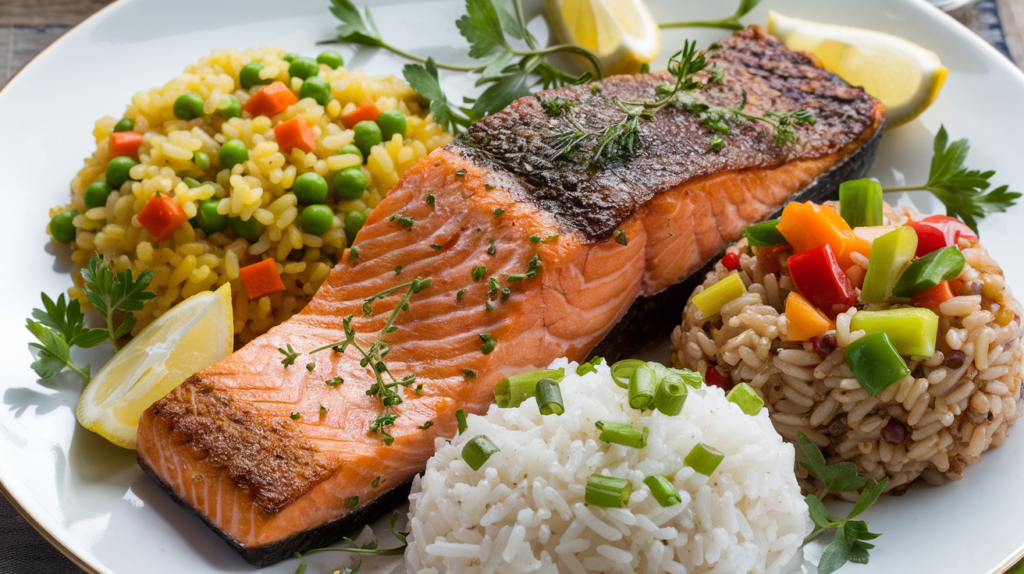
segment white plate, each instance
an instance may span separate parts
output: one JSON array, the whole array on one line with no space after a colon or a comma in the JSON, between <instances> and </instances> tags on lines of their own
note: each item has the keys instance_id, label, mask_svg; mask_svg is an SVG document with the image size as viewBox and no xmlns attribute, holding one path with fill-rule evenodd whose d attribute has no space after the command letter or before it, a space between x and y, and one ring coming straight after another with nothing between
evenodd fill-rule
<instances>
[{"instance_id":1,"label":"white plate","mask_svg":"<svg viewBox=\"0 0 1024 574\"><path fill-rule=\"evenodd\" d=\"M175 505L136 465L134 456L76 425L74 413L81 387L74 375L39 382L29 367L28 333L22 325L43 291L55 296L69 286L67 249L46 242L47 209L68 199L68 184L85 158L94 151L93 122L103 115L119 116L134 92L163 84L190 63L214 49L275 44L309 55L321 51L315 42L331 37L335 23L324 0L176 0L120 0L66 35L34 60L0 94L0 196L7 202L6 225L0 226L0 245L7 245L5 281L0 287L0 342L6 351L0 378L0 488L47 538L89 572L128 574L247 572L253 570L190 512ZM937 52L951 72L941 99L918 120L886 135L872 173L886 183L918 182L926 178L933 134L943 122L954 138L969 137L974 146L968 165L999 170L995 179L1024 189L1019 130L1024 124L1024 76L986 43L922 0L765 0L747 22L765 22L767 8L810 19L873 28L903 36ZM1024 497L1017 495L1024 441L1016 428L1004 447L989 453L959 481L936 488L914 488L901 498L886 497L866 514L872 530L883 533L867 567L849 566L850 573L955 572L969 574L999 571L1023 552ZM465 52L454 21L462 12L461 0L418 2L373 0L375 15L386 37L409 50L452 62ZM988 219L982 225L983 240L1006 270L1011 286L1024 285L1024 227L1018 224L1024 207ZM648 0L658 20L722 17L736 2ZM388 53L345 46L338 48L350 64L378 73L399 73L404 62ZM689 29L666 33L661 67L671 49L690 36L706 45L723 34L719 31ZM942 212L938 202L919 194L889 200L912 200L926 212ZM329 571L344 560L322 555L311 561L311 572ZM448 76L444 86L455 93L470 86L467 79ZM108 356L98 350L80 357L98 366ZM273 573L293 573L294 560L264 570ZM397 565L394 559L372 565L386 572Z\"/></svg>"}]
</instances>

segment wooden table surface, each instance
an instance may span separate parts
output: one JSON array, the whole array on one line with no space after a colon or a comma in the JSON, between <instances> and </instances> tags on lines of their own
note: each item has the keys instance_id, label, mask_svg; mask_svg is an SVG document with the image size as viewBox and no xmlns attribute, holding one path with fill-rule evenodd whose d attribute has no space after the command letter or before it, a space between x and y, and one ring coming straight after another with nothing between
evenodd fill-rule
<instances>
[{"instance_id":1,"label":"wooden table surface","mask_svg":"<svg viewBox=\"0 0 1024 574\"><path fill-rule=\"evenodd\" d=\"M75 25L111 2L111 0L0 0L0 88L35 55ZM7 501L0 497L0 574L82 574L80 570L32 530ZM1024 0L982 0L952 13L959 20L1024 68ZM1019 564L1013 571L1024 572L1024 566Z\"/></svg>"}]
</instances>

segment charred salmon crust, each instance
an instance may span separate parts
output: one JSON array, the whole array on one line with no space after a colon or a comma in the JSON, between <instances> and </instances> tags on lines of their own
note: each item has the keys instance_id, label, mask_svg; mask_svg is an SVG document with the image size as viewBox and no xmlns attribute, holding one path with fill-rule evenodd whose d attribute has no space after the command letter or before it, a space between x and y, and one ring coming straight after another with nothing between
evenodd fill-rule
<instances>
[{"instance_id":1,"label":"charred salmon crust","mask_svg":"<svg viewBox=\"0 0 1024 574\"><path fill-rule=\"evenodd\" d=\"M192 509L251 563L267 565L338 538L388 508L434 452L435 441L456 434L456 410L482 414L493 401L493 386L503 377L545 366L559 356L582 361L605 339L600 352L612 357L645 342L677 321L692 276L742 235L743 228L776 213L788 200L831 198L841 180L861 175L872 158L885 121L883 106L752 27L722 41L709 56L725 80L701 92L712 103L737 104L747 92L747 111L812 109L816 124L796 126L794 142L778 143L767 125L751 122L736 125L719 152L708 149L712 134L689 112L670 106L642 125L642 147L627 165L586 166L552 157L548 135L560 129L562 117L547 117L536 97L524 98L478 123L453 145L433 151L406 172L369 216L354 242L305 310L198 374L142 414L139 427L139 464L181 503ZM353 349L304 354L344 338L344 321L351 316L357 342L367 349L379 336L410 280L431 277L430 287L415 295L384 338L391 349L385 361L397 379L414 373L421 388L401 388L389 447L369 428L381 414L380 397L366 394L376 380ZM540 93L540 99L558 95L578 102L571 111L581 124L596 130L618 119L609 98L648 98L667 75L607 78L598 89L575 87ZM279 349L290 345L303 354L291 365L282 364ZM372 315L364 315L363 302L391 288L397 291L371 303Z\"/></svg>"}]
</instances>

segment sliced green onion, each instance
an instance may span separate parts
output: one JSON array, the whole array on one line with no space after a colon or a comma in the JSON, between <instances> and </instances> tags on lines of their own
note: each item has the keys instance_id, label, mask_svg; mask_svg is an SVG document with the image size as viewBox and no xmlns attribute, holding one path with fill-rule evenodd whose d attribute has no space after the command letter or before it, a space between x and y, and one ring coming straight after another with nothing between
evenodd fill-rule
<instances>
[{"instance_id":1,"label":"sliced green onion","mask_svg":"<svg viewBox=\"0 0 1024 574\"><path fill-rule=\"evenodd\" d=\"M457 420L458 430L458 434L463 434L467 428L466 414L464 410L460 409L457 410L455 415Z\"/></svg>"},{"instance_id":2,"label":"sliced green onion","mask_svg":"<svg viewBox=\"0 0 1024 574\"><path fill-rule=\"evenodd\" d=\"M673 416L680 414L688 395L688 388L682 377L670 372L669 375L661 379L655 394L653 404L656 409L666 415Z\"/></svg>"},{"instance_id":3,"label":"sliced green onion","mask_svg":"<svg viewBox=\"0 0 1024 574\"><path fill-rule=\"evenodd\" d=\"M746 287L738 274L733 273L692 297L692 302L705 318L718 314L725 305L747 293Z\"/></svg>"},{"instance_id":4,"label":"sliced green onion","mask_svg":"<svg viewBox=\"0 0 1024 574\"><path fill-rule=\"evenodd\" d=\"M628 381L633 372L638 368L647 364L646 362L635 359L628 359L614 363L611 367L611 372L613 380L620 388L628 389Z\"/></svg>"},{"instance_id":5,"label":"sliced green onion","mask_svg":"<svg viewBox=\"0 0 1024 574\"><path fill-rule=\"evenodd\" d=\"M672 376L677 376L681 378L686 385L698 389L704 385L704 380L698 372L691 371L687 369L679 369L668 367L656 362L647 363L654 368L659 380Z\"/></svg>"},{"instance_id":6,"label":"sliced green onion","mask_svg":"<svg viewBox=\"0 0 1024 574\"><path fill-rule=\"evenodd\" d=\"M764 406L764 402L755 389L746 383L740 383L728 392L726 396L727 400L738 405L745 414L753 416L758 414Z\"/></svg>"},{"instance_id":7,"label":"sliced green onion","mask_svg":"<svg viewBox=\"0 0 1024 574\"><path fill-rule=\"evenodd\" d=\"M611 477L593 473L588 479L585 494L585 502L590 505L609 508L624 508L628 505L630 496L632 492L632 486L629 480Z\"/></svg>"},{"instance_id":8,"label":"sliced green onion","mask_svg":"<svg viewBox=\"0 0 1024 574\"><path fill-rule=\"evenodd\" d=\"M462 457L469 466L475 471L481 468L493 454L500 451L485 435L478 435L466 443L462 451Z\"/></svg>"},{"instance_id":9,"label":"sliced green onion","mask_svg":"<svg viewBox=\"0 0 1024 574\"><path fill-rule=\"evenodd\" d=\"M724 458L724 454L709 446L699 442L684 459L684 463L692 468L697 472L706 476L710 476L717 468Z\"/></svg>"},{"instance_id":10,"label":"sliced green onion","mask_svg":"<svg viewBox=\"0 0 1024 574\"><path fill-rule=\"evenodd\" d=\"M669 507L681 503L681 498L677 490L668 479L663 476L657 475L653 475L645 478L644 483L651 491L656 501L663 507Z\"/></svg>"},{"instance_id":11,"label":"sliced green onion","mask_svg":"<svg viewBox=\"0 0 1024 574\"><path fill-rule=\"evenodd\" d=\"M559 386L557 382L551 379L546 378L539 381L536 386L536 400L542 415L561 415L564 411L564 406Z\"/></svg>"},{"instance_id":12,"label":"sliced green onion","mask_svg":"<svg viewBox=\"0 0 1024 574\"><path fill-rule=\"evenodd\" d=\"M596 366L604 362L603 357L595 356L589 361L581 364L577 367L576 371L577 375L582 376L588 373L592 372L596 372Z\"/></svg>"},{"instance_id":13,"label":"sliced green onion","mask_svg":"<svg viewBox=\"0 0 1024 574\"><path fill-rule=\"evenodd\" d=\"M628 393L629 404L633 408L642 410L650 407L654 400L654 396L657 390L659 381L655 370L648 365L644 364L633 371L629 378Z\"/></svg>"},{"instance_id":14,"label":"sliced green onion","mask_svg":"<svg viewBox=\"0 0 1024 574\"><path fill-rule=\"evenodd\" d=\"M555 370L540 370L524 373L501 379L495 387L495 400L500 408L515 408L528 398L535 396L537 383L543 379L550 379L560 383L564 378L564 368Z\"/></svg>"},{"instance_id":15,"label":"sliced green onion","mask_svg":"<svg viewBox=\"0 0 1024 574\"><path fill-rule=\"evenodd\" d=\"M643 427L643 431L638 431L632 426L627 424L601 421L598 421L595 426L600 430L599 440L609 443L616 444L639 449L646 447L649 431L648 427Z\"/></svg>"}]
</instances>

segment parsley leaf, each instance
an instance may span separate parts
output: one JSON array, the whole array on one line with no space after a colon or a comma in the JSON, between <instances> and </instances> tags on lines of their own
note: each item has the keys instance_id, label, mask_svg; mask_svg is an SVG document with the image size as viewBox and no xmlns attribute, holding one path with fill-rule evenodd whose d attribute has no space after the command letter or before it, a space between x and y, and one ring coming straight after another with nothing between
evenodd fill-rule
<instances>
[{"instance_id":1,"label":"parsley leaf","mask_svg":"<svg viewBox=\"0 0 1024 574\"><path fill-rule=\"evenodd\" d=\"M40 323L60 334L69 346L78 346L84 348L88 348L96 346L107 340L107 331L103 329L90 329L84 327L84 314L81 310L79 301L75 299L67 301L62 293L55 302L44 292L41 296L45 309L33 309L32 316Z\"/></svg>"},{"instance_id":2,"label":"parsley leaf","mask_svg":"<svg viewBox=\"0 0 1024 574\"><path fill-rule=\"evenodd\" d=\"M459 127L467 127L473 120L455 111L449 103L447 97L440 86L437 66L432 58L427 58L425 65L413 64L406 64L403 69L403 75L413 89L428 102L430 111L433 115L434 122L447 131L452 132Z\"/></svg>"},{"instance_id":3,"label":"parsley leaf","mask_svg":"<svg viewBox=\"0 0 1024 574\"><path fill-rule=\"evenodd\" d=\"M157 294L145 290L154 277L153 271L147 270L140 274L138 278L134 278L131 268L116 272L104 260L102 255L97 255L90 260L88 268L82 270L82 276L85 282L83 290L87 298L104 318L107 326L107 334L116 352L119 348L117 343L118 339L128 334L138 321L131 312L142 310L146 301L154 298ZM119 312L123 313L121 323L115 327L115 318Z\"/></svg>"},{"instance_id":4,"label":"parsley leaf","mask_svg":"<svg viewBox=\"0 0 1024 574\"><path fill-rule=\"evenodd\" d=\"M361 16L351 0L331 0L330 11L343 23L336 27L338 35L338 40L374 47L383 47L384 43L372 17L369 7L365 7L366 20Z\"/></svg>"},{"instance_id":5,"label":"parsley leaf","mask_svg":"<svg viewBox=\"0 0 1024 574\"><path fill-rule=\"evenodd\" d=\"M855 464L851 462L844 462L831 465L827 465L824 457L818 447L803 434L799 432L796 452L798 461L808 472L823 484L823 490L820 494L821 498L831 492L858 490L867 483L868 478L858 472Z\"/></svg>"}]
</instances>

